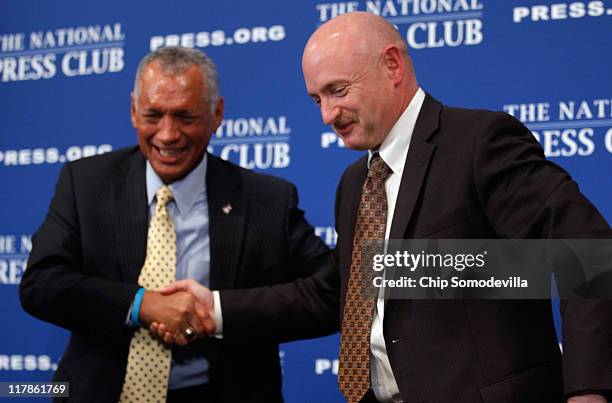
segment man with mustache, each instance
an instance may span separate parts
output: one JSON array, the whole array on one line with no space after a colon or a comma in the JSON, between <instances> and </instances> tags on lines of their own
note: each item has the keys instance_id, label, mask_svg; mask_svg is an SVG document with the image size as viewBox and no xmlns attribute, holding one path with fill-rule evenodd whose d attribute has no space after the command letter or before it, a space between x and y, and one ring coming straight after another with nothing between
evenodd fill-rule
<instances>
[{"instance_id":1,"label":"man with mustache","mask_svg":"<svg viewBox=\"0 0 612 403\"><path fill-rule=\"evenodd\" d=\"M404 40L390 24L380 17L366 13L350 13L332 19L317 29L307 42L301 61L308 93L319 107L324 122L332 126L348 148L369 152L346 170L337 188L336 205L337 246L328 269L307 280L268 289L228 290L220 293L225 335L255 327L263 334L273 331L278 337L306 330L299 317L322 313L330 302L328 289L339 288L342 323L339 378L340 387L348 402L541 402L602 403L612 397L612 305L610 301L562 301L564 355L560 356L549 300L521 300L368 300L359 296L359 244L365 239L612 238L612 230L594 206L579 192L578 187L564 170L545 159L541 148L527 128L508 114L446 107L420 88ZM175 283L168 291L187 290L204 295L211 292L192 281Z\"/></svg>"}]
</instances>

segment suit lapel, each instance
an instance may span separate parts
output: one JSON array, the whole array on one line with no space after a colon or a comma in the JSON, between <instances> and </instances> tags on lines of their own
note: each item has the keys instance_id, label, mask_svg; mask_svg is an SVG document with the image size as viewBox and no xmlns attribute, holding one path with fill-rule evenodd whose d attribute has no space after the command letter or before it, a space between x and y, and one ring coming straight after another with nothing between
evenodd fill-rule
<instances>
[{"instance_id":1,"label":"suit lapel","mask_svg":"<svg viewBox=\"0 0 612 403\"><path fill-rule=\"evenodd\" d=\"M111 211L115 213L114 218L114 227L120 275L124 282L131 283L136 283L146 255L147 230L148 226L147 219L147 204L145 170L145 157L137 150L120 167L120 173L111 186L112 198L114 205Z\"/></svg>"},{"instance_id":2,"label":"suit lapel","mask_svg":"<svg viewBox=\"0 0 612 403\"><path fill-rule=\"evenodd\" d=\"M436 146L427 141L439 127L439 117L442 105L427 94L418 116L406 160L398 194L389 239L404 239L408 225L413 214L432 157ZM395 312L408 312L406 306L411 304L412 300L403 300L391 299L386 302L383 324L383 334L390 334L388 327L396 323L391 319Z\"/></svg>"},{"instance_id":3,"label":"suit lapel","mask_svg":"<svg viewBox=\"0 0 612 403\"><path fill-rule=\"evenodd\" d=\"M401 181L390 233L390 239L400 239L404 238L409 222L413 214L426 174L432 156L436 146L426 141L437 130L441 105L427 93L417 120L407 156Z\"/></svg>"},{"instance_id":4,"label":"suit lapel","mask_svg":"<svg viewBox=\"0 0 612 403\"><path fill-rule=\"evenodd\" d=\"M415 126L406 160L398 194L390 232L390 239L403 239L407 228L414 211L428 168L436 146L428 142L432 134L438 129L441 104L434 99L427 93ZM367 173L367 156L365 156L349 168L343 182L344 190L338 211L339 234L347 234L346 242L339 252L346 262L351 262L352 241L354 236L354 230L361 192Z\"/></svg>"},{"instance_id":5,"label":"suit lapel","mask_svg":"<svg viewBox=\"0 0 612 403\"><path fill-rule=\"evenodd\" d=\"M217 289L232 288L236 282L239 260L241 253L245 222L246 208L241 183L242 179L239 168L224 161L208 153L207 171L206 176L209 220L210 258L210 288Z\"/></svg>"}]
</instances>

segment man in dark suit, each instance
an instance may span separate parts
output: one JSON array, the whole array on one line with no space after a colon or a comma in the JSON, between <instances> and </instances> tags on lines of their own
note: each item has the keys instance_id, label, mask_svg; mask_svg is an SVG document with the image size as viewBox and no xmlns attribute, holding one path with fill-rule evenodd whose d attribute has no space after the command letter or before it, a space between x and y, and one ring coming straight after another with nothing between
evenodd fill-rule
<instances>
[{"instance_id":1,"label":"man in dark suit","mask_svg":"<svg viewBox=\"0 0 612 403\"><path fill-rule=\"evenodd\" d=\"M446 107L419 88L405 42L391 25L381 18L367 13L348 13L319 26L305 47L302 63L308 93L320 107L323 121L331 126L349 148L369 151L343 173L336 195L336 226L339 239L329 267L306 280L265 289L222 291L221 304L224 316L224 334L229 336L257 326L260 337L285 337L308 331L309 324L300 319L320 313L325 318L324 307L334 303L333 289L340 289L340 313L342 320L339 384L348 401L456 403L471 402L605 402L612 391L612 305L610 301L562 301L564 352L559 352L549 300L394 300L362 301L356 310L353 272L364 269L355 264L360 242L378 232L383 239L612 238L612 230L594 206L579 191L577 185L564 170L545 159L541 148L526 127L507 114ZM379 196L385 198L371 218L371 226L364 232L362 223ZM177 289L199 289L193 282L184 282ZM354 338L355 321L363 324L358 333L367 337ZM384 188L383 194L371 194L379 186ZM359 357L358 349L366 350L366 357Z\"/></svg>"},{"instance_id":2,"label":"man in dark suit","mask_svg":"<svg viewBox=\"0 0 612 403\"><path fill-rule=\"evenodd\" d=\"M223 119L223 99L219 97L217 74L213 62L197 49L163 48L148 54L139 65L132 100L131 117L138 134L138 146L66 164L61 172L48 215L33 239L33 246L20 291L23 308L34 316L72 331L70 341L53 380L70 382L70 402L100 402L135 401L126 391L132 381L125 371L138 332L154 321L165 325L179 345L172 347L172 366L161 382L140 374L149 385L162 382L163 395L168 391L168 402L281 402L281 375L276 336L251 342L249 336L238 339L220 337L195 340L194 333L214 332L222 336L220 312L216 313L216 328L209 318L215 314L201 304L189 293L179 292L168 295L140 286L145 266L156 248L152 239L159 235L153 225L158 213L170 217L176 242L162 244L176 254L175 279L192 278L214 289L261 286L281 283L312 275L327 263L328 251L297 207L296 187L283 180L246 170L206 153L208 141ZM328 322L310 328L312 337L333 332L337 327L337 317L330 313ZM146 332L145 343L165 354L169 349ZM163 207L160 197L161 188L171 191L171 201ZM157 368L157 358L145 357L151 368ZM144 399L147 386L134 397Z\"/></svg>"}]
</instances>

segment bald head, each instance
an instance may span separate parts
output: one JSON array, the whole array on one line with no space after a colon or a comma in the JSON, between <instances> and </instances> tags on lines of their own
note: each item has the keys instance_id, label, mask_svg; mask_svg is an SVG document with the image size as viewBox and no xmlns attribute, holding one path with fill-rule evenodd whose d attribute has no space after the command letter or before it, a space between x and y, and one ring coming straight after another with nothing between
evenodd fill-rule
<instances>
[{"instance_id":1,"label":"bald head","mask_svg":"<svg viewBox=\"0 0 612 403\"><path fill-rule=\"evenodd\" d=\"M382 18L371 13L355 12L339 16L322 25L312 34L305 47L302 60L302 66L309 95L320 105L323 121L328 124L341 136L348 147L358 149L370 149L378 147L410 102L418 87L406 45L402 38L392 25Z\"/></svg>"},{"instance_id":2,"label":"bald head","mask_svg":"<svg viewBox=\"0 0 612 403\"><path fill-rule=\"evenodd\" d=\"M304 55L320 52L326 47L342 51L347 51L353 54L369 58L389 45L397 46L401 51L403 56L408 57L406 44L395 28L383 18L367 12L353 12L336 17L321 26L312 34L305 47Z\"/></svg>"}]
</instances>

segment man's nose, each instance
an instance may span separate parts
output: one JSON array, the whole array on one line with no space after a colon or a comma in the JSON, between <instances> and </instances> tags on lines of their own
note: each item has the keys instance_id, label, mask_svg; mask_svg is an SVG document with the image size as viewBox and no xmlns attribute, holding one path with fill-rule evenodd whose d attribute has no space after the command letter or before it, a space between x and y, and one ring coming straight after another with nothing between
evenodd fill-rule
<instances>
[{"instance_id":1,"label":"man's nose","mask_svg":"<svg viewBox=\"0 0 612 403\"><path fill-rule=\"evenodd\" d=\"M325 100L321 100L321 104L320 108L323 122L327 125L332 125L340 114L340 108L336 105Z\"/></svg>"},{"instance_id":2,"label":"man's nose","mask_svg":"<svg viewBox=\"0 0 612 403\"><path fill-rule=\"evenodd\" d=\"M165 115L161 120L159 130L156 136L158 139L164 142L169 143L176 141L180 138L180 131L178 125L178 123L175 118L169 115Z\"/></svg>"}]
</instances>

